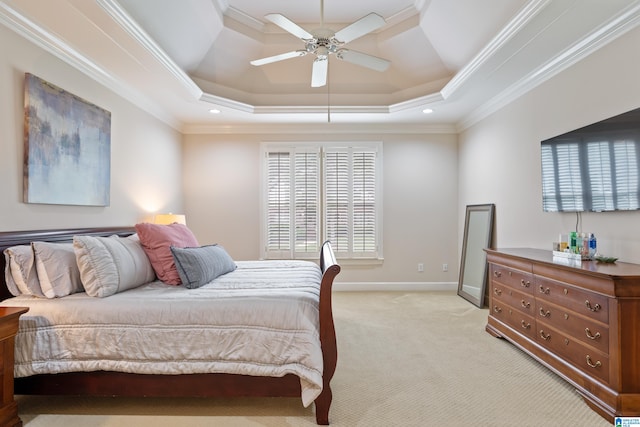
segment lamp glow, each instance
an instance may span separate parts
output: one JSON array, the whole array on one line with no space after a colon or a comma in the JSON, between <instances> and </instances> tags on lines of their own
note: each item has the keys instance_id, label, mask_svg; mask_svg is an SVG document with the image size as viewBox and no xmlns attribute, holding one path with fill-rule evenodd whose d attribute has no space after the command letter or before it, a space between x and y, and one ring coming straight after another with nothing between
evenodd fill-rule
<instances>
[{"instance_id":1,"label":"lamp glow","mask_svg":"<svg viewBox=\"0 0 640 427\"><path fill-rule=\"evenodd\" d=\"M156 214L154 218L154 224L166 225L176 223L186 225L186 216L183 214L175 214L170 213L166 214Z\"/></svg>"}]
</instances>

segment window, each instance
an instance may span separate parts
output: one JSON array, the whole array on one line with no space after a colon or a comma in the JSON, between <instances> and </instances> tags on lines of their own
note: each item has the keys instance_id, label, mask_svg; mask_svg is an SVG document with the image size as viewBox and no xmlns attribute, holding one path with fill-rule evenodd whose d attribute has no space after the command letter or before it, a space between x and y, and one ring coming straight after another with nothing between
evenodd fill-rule
<instances>
[{"instance_id":1,"label":"window","mask_svg":"<svg viewBox=\"0 0 640 427\"><path fill-rule=\"evenodd\" d=\"M263 224L264 258L316 258L323 242L330 239L336 255L342 258L376 259L381 257L381 143L368 143L353 145L320 144L295 146L267 144L263 146L264 157Z\"/></svg>"}]
</instances>

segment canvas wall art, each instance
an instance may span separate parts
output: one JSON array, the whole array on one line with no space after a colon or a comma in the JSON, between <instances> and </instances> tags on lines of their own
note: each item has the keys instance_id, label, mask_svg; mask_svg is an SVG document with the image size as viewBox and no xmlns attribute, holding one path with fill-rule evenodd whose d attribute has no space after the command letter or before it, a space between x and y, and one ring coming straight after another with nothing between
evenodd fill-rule
<instances>
[{"instance_id":1,"label":"canvas wall art","mask_svg":"<svg viewBox=\"0 0 640 427\"><path fill-rule=\"evenodd\" d=\"M25 108L24 127L25 137L24 180L24 202L29 203L99 206L108 206L110 202L110 137L111 113L31 74L27 73L25 77Z\"/></svg>"}]
</instances>

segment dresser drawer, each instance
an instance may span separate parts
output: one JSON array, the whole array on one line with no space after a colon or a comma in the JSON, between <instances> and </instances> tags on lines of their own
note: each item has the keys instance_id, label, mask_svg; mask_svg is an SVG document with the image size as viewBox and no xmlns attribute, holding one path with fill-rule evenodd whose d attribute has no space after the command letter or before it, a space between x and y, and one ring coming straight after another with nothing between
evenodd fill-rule
<instances>
[{"instance_id":1,"label":"dresser drawer","mask_svg":"<svg viewBox=\"0 0 640 427\"><path fill-rule=\"evenodd\" d=\"M491 291L492 297L495 302L499 301L503 304L533 317L535 308L535 300L532 294L521 292L510 287L494 281L491 285Z\"/></svg>"},{"instance_id":2,"label":"dresser drawer","mask_svg":"<svg viewBox=\"0 0 640 427\"><path fill-rule=\"evenodd\" d=\"M499 283L524 292L533 293L533 275L524 271L498 264L491 264L490 279L494 282Z\"/></svg>"},{"instance_id":3,"label":"dresser drawer","mask_svg":"<svg viewBox=\"0 0 640 427\"><path fill-rule=\"evenodd\" d=\"M609 358L607 354L593 348L584 345L570 335L558 330L541 320L537 320L536 327L537 331L536 335L536 339L538 343L560 357L571 363L589 376L596 377L605 382L609 383Z\"/></svg>"},{"instance_id":4,"label":"dresser drawer","mask_svg":"<svg viewBox=\"0 0 640 427\"><path fill-rule=\"evenodd\" d=\"M491 306L490 308L492 316L497 319L508 325L521 334L527 336L529 339L534 340L536 331L535 324L535 318L526 314L519 310L517 310L500 300L493 298L491 302Z\"/></svg>"},{"instance_id":5,"label":"dresser drawer","mask_svg":"<svg viewBox=\"0 0 640 427\"><path fill-rule=\"evenodd\" d=\"M535 276L535 296L538 301L550 302L582 315L588 318L597 320L606 324L609 322L608 313L608 298L602 295L579 289L566 283L560 282L539 276Z\"/></svg>"},{"instance_id":6,"label":"dresser drawer","mask_svg":"<svg viewBox=\"0 0 640 427\"><path fill-rule=\"evenodd\" d=\"M577 314L563 307L538 299L536 306L536 318L571 336L587 345L595 348L606 354L609 354L609 327L605 324Z\"/></svg>"}]
</instances>

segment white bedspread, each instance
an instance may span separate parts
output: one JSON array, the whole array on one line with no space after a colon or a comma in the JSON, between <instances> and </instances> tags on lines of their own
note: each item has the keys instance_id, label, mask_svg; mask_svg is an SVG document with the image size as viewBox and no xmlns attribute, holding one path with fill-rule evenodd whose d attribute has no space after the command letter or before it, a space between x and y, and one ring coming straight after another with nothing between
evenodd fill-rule
<instances>
[{"instance_id":1,"label":"white bedspread","mask_svg":"<svg viewBox=\"0 0 640 427\"><path fill-rule=\"evenodd\" d=\"M15 377L23 377L38 374L104 370L148 374L226 373L279 377L291 373L301 377L302 402L306 407L321 393L323 363L318 330L318 307L321 272L316 264L303 261L237 261L238 269L221 277L198 289L170 286L158 281L105 298L97 298L81 293L54 300L24 296L11 298L0 303L5 306L25 306L31 309L20 318L20 327L16 338Z\"/></svg>"}]
</instances>

